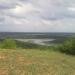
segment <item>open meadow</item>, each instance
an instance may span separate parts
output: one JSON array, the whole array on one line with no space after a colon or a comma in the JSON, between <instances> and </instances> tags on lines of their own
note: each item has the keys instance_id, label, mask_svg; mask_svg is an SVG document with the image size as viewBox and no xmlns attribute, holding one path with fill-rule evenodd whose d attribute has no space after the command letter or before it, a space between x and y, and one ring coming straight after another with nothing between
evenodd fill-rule
<instances>
[{"instance_id":1,"label":"open meadow","mask_svg":"<svg viewBox=\"0 0 75 75\"><path fill-rule=\"evenodd\" d=\"M75 75L75 57L70 55L63 54L61 53L48 50L45 51L37 49L36 50L34 49L13 49L15 50L11 49L0 49L0 75Z\"/></svg>"}]
</instances>

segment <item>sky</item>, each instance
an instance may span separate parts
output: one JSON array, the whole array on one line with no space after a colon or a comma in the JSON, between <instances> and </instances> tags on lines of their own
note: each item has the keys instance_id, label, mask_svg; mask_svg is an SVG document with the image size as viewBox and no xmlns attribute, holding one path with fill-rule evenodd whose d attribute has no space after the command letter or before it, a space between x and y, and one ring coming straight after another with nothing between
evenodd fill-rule
<instances>
[{"instance_id":1,"label":"sky","mask_svg":"<svg viewBox=\"0 0 75 75\"><path fill-rule=\"evenodd\" d=\"M0 0L0 32L75 32L75 0Z\"/></svg>"}]
</instances>

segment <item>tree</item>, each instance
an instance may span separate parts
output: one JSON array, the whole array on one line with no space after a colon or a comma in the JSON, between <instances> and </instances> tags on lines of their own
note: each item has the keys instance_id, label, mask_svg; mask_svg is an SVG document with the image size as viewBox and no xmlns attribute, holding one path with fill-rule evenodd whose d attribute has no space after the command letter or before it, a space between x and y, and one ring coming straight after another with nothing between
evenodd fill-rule
<instances>
[{"instance_id":1,"label":"tree","mask_svg":"<svg viewBox=\"0 0 75 75\"><path fill-rule=\"evenodd\" d=\"M66 39L62 45L61 44L59 48L61 52L64 52L70 54L75 54L75 38L68 38L67 41Z\"/></svg>"},{"instance_id":2,"label":"tree","mask_svg":"<svg viewBox=\"0 0 75 75\"><path fill-rule=\"evenodd\" d=\"M0 48L11 49L17 48L16 47L16 43L13 39L9 38L5 38L7 39L4 39L0 45Z\"/></svg>"}]
</instances>

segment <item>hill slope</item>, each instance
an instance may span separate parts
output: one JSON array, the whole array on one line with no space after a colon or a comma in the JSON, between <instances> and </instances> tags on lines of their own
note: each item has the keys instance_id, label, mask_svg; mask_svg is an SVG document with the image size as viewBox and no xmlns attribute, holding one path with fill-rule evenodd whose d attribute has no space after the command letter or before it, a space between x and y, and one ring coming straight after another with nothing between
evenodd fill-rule
<instances>
[{"instance_id":1,"label":"hill slope","mask_svg":"<svg viewBox=\"0 0 75 75\"><path fill-rule=\"evenodd\" d=\"M24 49L20 50L12 50L6 49L8 50L2 49L4 50L0 50L0 75L75 75L75 58L74 56L70 56L56 52L51 51L51 52L47 50L47 51L29 49L23 50Z\"/></svg>"}]
</instances>

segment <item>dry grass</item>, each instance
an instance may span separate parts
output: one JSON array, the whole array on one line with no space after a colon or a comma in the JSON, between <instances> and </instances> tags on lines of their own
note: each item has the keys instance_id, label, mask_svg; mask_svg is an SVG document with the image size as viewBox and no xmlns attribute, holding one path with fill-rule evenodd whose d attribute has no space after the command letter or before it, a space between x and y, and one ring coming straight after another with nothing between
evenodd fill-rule
<instances>
[{"instance_id":1,"label":"dry grass","mask_svg":"<svg viewBox=\"0 0 75 75\"><path fill-rule=\"evenodd\" d=\"M75 57L73 56L71 56L63 54L56 52L52 52L54 51L49 52L47 49L47 51L33 50L27 49L25 50L0 50L0 75L75 75Z\"/></svg>"}]
</instances>

